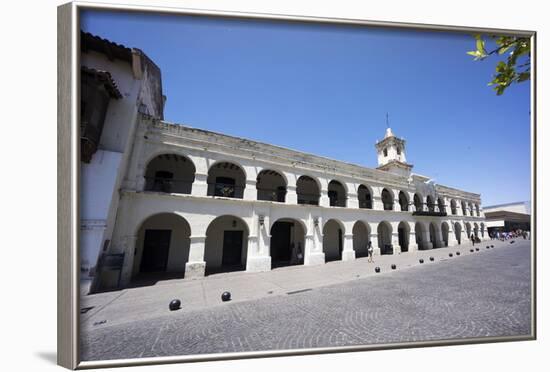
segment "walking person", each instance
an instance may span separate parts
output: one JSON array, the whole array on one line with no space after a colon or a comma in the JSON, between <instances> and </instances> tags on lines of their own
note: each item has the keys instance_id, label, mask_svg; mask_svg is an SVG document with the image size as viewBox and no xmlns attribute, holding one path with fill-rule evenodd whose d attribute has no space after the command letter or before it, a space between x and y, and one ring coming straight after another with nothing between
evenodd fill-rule
<instances>
[{"instance_id":1,"label":"walking person","mask_svg":"<svg viewBox=\"0 0 550 372\"><path fill-rule=\"evenodd\" d=\"M367 246L368 257L368 261L369 263L374 262L373 259L373 251L372 242L370 241L368 241Z\"/></svg>"},{"instance_id":2,"label":"walking person","mask_svg":"<svg viewBox=\"0 0 550 372\"><path fill-rule=\"evenodd\" d=\"M471 234L471 238L470 236L472 243L473 247L475 244L475 238L474 234Z\"/></svg>"}]
</instances>

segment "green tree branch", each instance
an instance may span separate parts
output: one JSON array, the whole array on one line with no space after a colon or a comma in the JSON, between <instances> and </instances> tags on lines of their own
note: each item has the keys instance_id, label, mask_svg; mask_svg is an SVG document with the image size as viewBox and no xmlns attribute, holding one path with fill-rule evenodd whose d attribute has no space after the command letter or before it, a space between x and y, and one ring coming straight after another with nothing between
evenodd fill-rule
<instances>
[{"instance_id":1,"label":"green tree branch","mask_svg":"<svg viewBox=\"0 0 550 372\"><path fill-rule=\"evenodd\" d=\"M502 95L509 86L514 83L520 83L530 79L530 65L531 39L526 37L500 36L493 35L489 37L495 43L496 47L488 52L486 48L486 42L481 35L474 35L476 42L476 50L467 52L467 54L473 56L475 61L484 60L490 56L507 54L506 61L499 61L496 66L496 71L491 82L488 85L493 87L497 95ZM517 64L520 59L521 63Z\"/></svg>"}]
</instances>

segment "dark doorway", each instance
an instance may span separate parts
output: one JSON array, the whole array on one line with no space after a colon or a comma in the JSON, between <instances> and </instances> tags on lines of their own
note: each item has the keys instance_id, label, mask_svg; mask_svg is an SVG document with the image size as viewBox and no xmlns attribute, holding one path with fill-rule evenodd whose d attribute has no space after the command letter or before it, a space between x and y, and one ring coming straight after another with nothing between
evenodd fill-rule
<instances>
[{"instance_id":1,"label":"dark doorway","mask_svg":"<svg viewBox=\"0 0 550 372\"><path fill-rule=\"evenodd\" d=\"M166 270L171 236L171 230L146 230L144 238L142 259L141 260L140 271L145 273L148 272L162 272Z\"/></svg>"},{"instance_id":2,"label":"dark doorway","mask_svg":"<svg viewBox=\"0 0 550 372\"><path fill-rule=\"evenodd\" d=\"M242 257L243 237L243 231L224 231L223 251L222 258L222 266L227 268L234 267L236 268L241 267L242 263L241 261Z\"/></svg>"},{"instance_id":3,"label":"dark doorway","mask_svg":"<svg viewBox=\"0 0 550 372\"><path fill-rule=\"evenodd\" d=\"M291 229L293 225L293 222L287 222L277 221L273 226L271 232L271 238L270 247L273 267L285 266L290 263L292 250L291 243Z\"/></svg>"}]
</instances>

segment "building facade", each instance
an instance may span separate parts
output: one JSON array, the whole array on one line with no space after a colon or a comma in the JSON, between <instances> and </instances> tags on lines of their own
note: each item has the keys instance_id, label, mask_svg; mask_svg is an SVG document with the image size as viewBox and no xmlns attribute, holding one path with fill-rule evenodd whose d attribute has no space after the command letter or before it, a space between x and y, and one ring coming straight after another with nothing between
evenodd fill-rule
<instances>
[{"instance_id":1,"label":"building facade","mask_svg":"<svg viewBox=\"0 0 550 372\"><path fill-rule=\"evenodd\" d=\"M472 234L482 239L487 239L480 195L437 184L427 177L412 173L413 166L406 162L406 142L387 129L385 136L375 144L379 167L373 169L263 143L166 122L162 118L162 111L147 109L155 100L136 99L131 105L136 108L132 117L127 119L130 127L123 155L125 161L118 164L115 171L117 180L109 190L114 196L107 203L114 216L105 219L102 237L82 246L93 265L94 290L129 286L135 278L162 273L177 277L198 278L215 273L239 270L255 272L291 265L319 265L336 260L352 260L365 256L370 241L376 255L396 254L413 254L417 251L464 244ZM149 98L162 96L160 81L142 79L138 80ZM114 259L118 270L105 270ZM103 195L89 193L90 201Z\"/></svg>"},{"instance_id":2,"label":"building facade","mask_svg":"<svg viewBox=\"0 0 550 372\"><path fill-rule=\"evenodd\" d=\"M526 231L530 231L531 221L531 203L528 201L488 206L484 208L487 229L489 233L504 232L510 232L519 230Z\"/></svg>"}]
</instances>

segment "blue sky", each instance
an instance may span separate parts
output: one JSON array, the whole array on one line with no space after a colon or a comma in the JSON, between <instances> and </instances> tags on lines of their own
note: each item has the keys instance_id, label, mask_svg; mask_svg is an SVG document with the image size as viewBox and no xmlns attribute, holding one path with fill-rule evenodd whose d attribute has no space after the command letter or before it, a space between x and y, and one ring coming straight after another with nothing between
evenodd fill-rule
<instances>
[{"instance_id":1,"label":"blue sky","mask_svg":"<svg viewBox=\"0 0 550 372\"><path fill-rule=\"evenodd\" d=\"M165 120L273 144L370 167L376 167L375 142L384 136L387 111L393 132L407 141L407 160L414 165L413 172L434 177L438 183L482 194L483 205L530 200L530 98L529 83L512 86L500 97L487 84L492 78L496 60L475 62L465 53L475 48L472 35L319 24L291 23L164 15L86 11L81 14L82 29L115 42L141 49L161 68L164 93L167 97Z\"/></svg>"}]
</instances>

